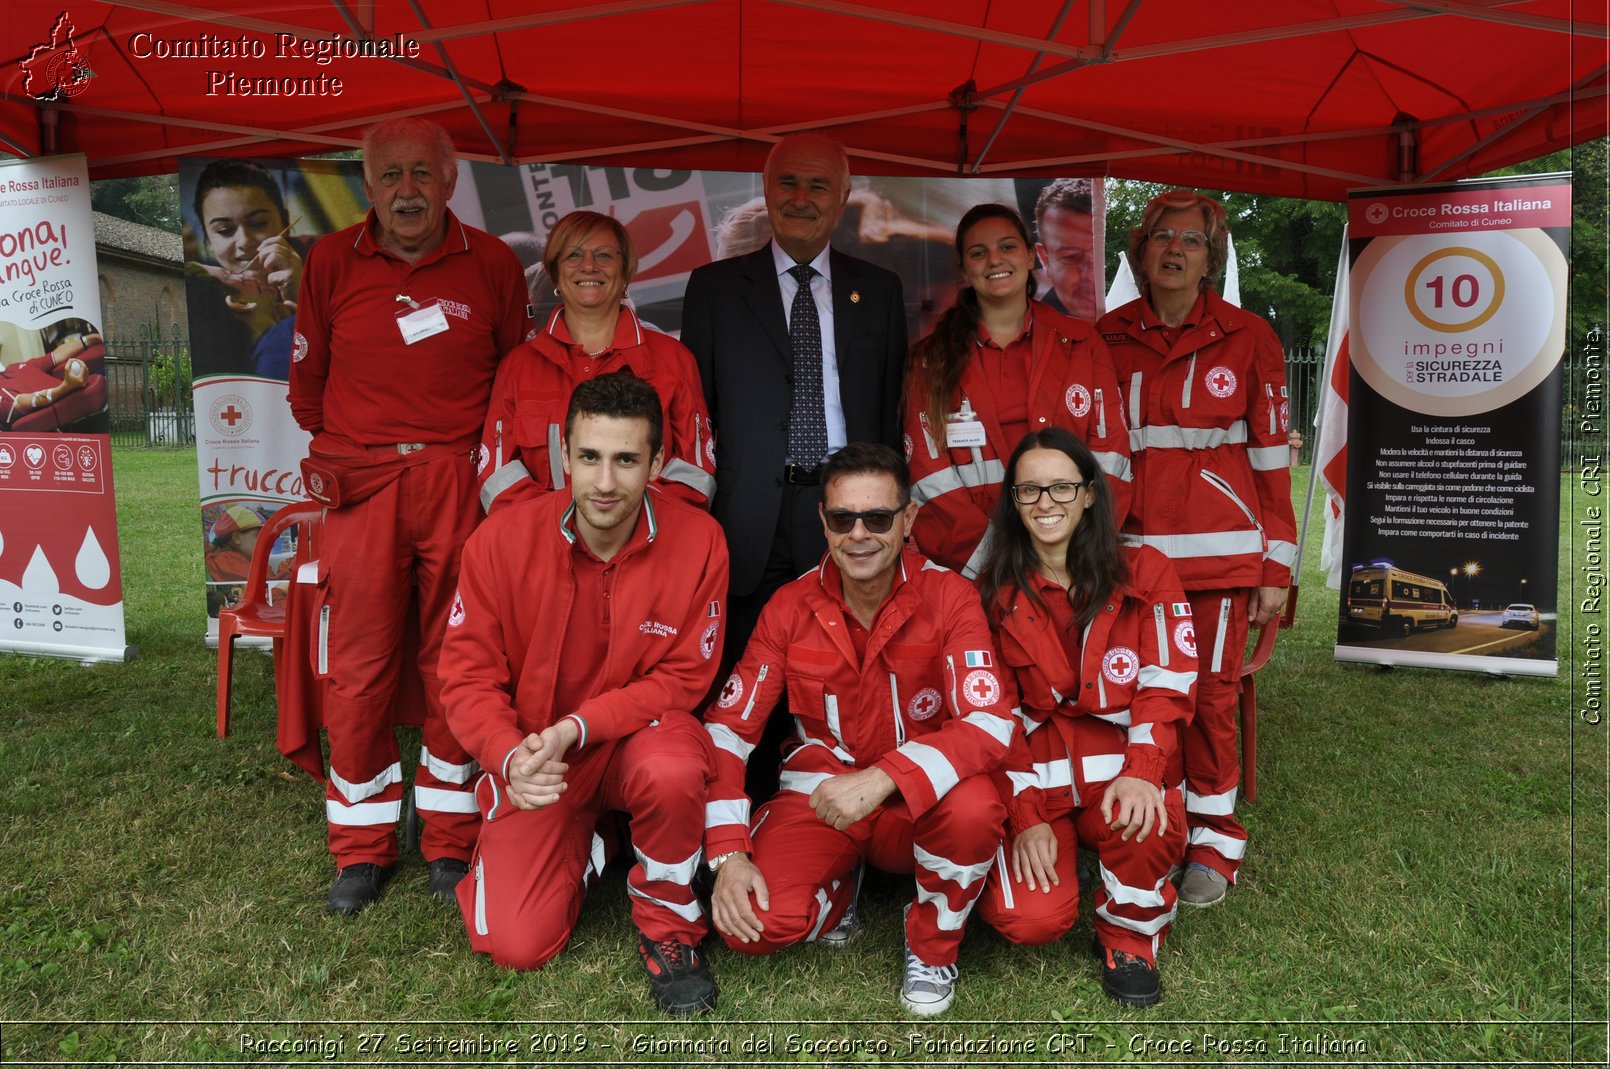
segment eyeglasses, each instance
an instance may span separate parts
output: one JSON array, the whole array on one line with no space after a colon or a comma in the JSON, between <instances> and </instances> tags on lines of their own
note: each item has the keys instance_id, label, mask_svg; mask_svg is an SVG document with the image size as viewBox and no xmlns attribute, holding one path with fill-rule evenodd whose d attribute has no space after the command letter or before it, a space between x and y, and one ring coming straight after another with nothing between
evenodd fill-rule
<instances>
[{"instance_id":1,"label":"eyeglasses","mask_svg":"<svg viewBox=\"0 0 1610 1069\"><path fill-rule=\"evenodd\" d=\"M854 511L839 509L830 509L823 512L827 528L835 534L847 534L853 531L858 519L869 533L878 534L887 533L892 527L895 519L903 510L877 509L861 511Z\"/></svg>"},{"instance_id":2,"label":"eyeglasses","mask_svg":"<svg viewBox=\"0 0 1610 1069\"><path fill-rule=\"evenodd\" d=\"M595 264L600 267L607 268L614 264L620 256L620 252L614 248L606 247L601 247L590 249L583 249L578 247L571 250L564 256L564 262L574 265L581 265L584 261L587 254L591 253Z\"/></svg>"},{"instance_id":3,"label":"eyeglasses","mask_svg":"<svg viewBox=\"0 0 1610 1069\"><path fill-rule=\"evenodd\" d=\"M1166 247L1178 238L1183 248L1189 251L1198 251L1208 248L1208 236L1199 230L1176 231L1171 228L1158 228L1150 232L1148 239L1153 246Z\"/></svg>"},{"instance_id":4,"label":"eyeglasses","mask_svg":"<svg viewBox=\"0 0 1610 1069\"><path fill-rule=\"evenodd\" d=\"M1017 504L1030 505L1037 503L1043 493L1049 493L1053 502L1064 504L1071 503L1087 484L1083 482L1060 482L1045 486L1024 483L1012 485L1012 494Z\"/></svg>"}]
</instances>

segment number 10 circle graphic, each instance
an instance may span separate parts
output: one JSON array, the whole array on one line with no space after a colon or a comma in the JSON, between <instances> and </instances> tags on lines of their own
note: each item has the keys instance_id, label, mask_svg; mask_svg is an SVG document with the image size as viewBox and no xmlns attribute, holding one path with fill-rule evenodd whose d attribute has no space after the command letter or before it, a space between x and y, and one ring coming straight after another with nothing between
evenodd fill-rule
<instances>
[{"instance_id":1,"label":"number 10 circle graphic","mask_svg":"<svg viewBox=\"0 0 1610 1069\"><path fill-rule=\"evenodd\" d=\"M1502 306L1505 290L1504 275L1498 263L1490 256L1473 248L1456 246L1436 251L1422 258L1409 272L1405 282L1404 294L1407 307L1416 320L1429 329L1444 333L1461 333L1480 327L1493 317Z\"/></svg>"}]
</instances>

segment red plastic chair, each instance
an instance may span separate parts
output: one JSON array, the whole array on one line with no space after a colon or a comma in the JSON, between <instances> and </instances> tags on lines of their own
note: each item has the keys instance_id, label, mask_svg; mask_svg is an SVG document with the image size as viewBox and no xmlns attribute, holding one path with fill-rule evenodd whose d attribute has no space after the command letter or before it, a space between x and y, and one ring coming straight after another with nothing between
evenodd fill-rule
<instances>
[{"instance_id":1,"label":"red plastic chair","mask_svg":"<svg viewBox=\"0 0 1610 1069\"><path fill-rule=\"evenodd\" d=\"M318 558L318 541L322 528L323 506L312 502L295 502L281 508L265 521L255 547L241 602L218 610L218 633L217 736L227 737L229 728L233 642L239 636L265 636L272 639L276 658L286 631L288 594L270 603L267 596L268 571L273 548L284 531L293 526L300 526L293 568Z\"/></svg>"},{"instance_id":2,"label":"red plastic chair","mask_svg":"<svg viewBox=\"0 0 1610 1069\"><path fill-rule=\"evenodd\" d=\"M1239 685L1239 720L1241 739L1242 779L1242 796L1249 802L1256 801L1256 758L1257 750L1255 674L1267 664L1272 654L1282 622L1279 616L1261 626L1257 642L1241 670Z\"/></svg>"}]
</instances>

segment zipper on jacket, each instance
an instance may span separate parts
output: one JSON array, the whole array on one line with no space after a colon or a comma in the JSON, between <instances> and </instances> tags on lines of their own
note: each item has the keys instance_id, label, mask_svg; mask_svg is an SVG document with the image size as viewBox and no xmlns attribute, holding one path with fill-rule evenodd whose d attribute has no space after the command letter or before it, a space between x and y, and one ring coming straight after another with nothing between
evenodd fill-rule
<instances>
[{"instance_id":1,"label":"zipper on jacket","mask_svg":"<svg viewBox=\"0 0 1610 1069\"><path fill-rule=\"evenodd\" d=\"M1157 634L1157 642L1159 662L1160 667L1167 667L1169 663L1170 644L1167 638L1167 632L1164 606L1160 603L1154 603L1153 608Z\"/></svg>"},{"instance_id":2,"label":"zipper on jacket","mask_svg":"<svg viewBox=\"0 0 1610 1069\"><path fill-rule=\"evenodd\" d=\"M700 459L703 455L702 444L702 418L699 413L695 413L695 436L693 452L693 458L696 466L700 466Z\"/></svg>"},{"instance_id":3,"label":"zipper on jacket","mask_svg":"<svg viewBox=\"0 0 1610 1069\"><path fill-rule=\"evenodd\" d=\"M483 861L479 856L476 860L474 877L475 881L474 920L476 933L483 937L489 935L487 919L483 865Z\"/></svg>"},{"instance_id":4,"label":"zipper on jacket","mask_svg":"<svg viewBox=\"0 0 1610 1069\"><path fill-rule=\"evenodd\" d=\"M1141 397L1142 375L1139 371L1131 375L1129 399L1130 415L1129 427L1136 429L1143 429L1144 425L1141 417Z\"/></svg>"},{"instance_id":5,"label":"zipper on jacket","mask_svg":"<svg viewBox=\"0 0 1610 1069\"><path fill-rule=\"evenodd\" d=\"M503 421L500 419L495 422L495 447L493 465L495 471L501 468L504 462L503 456L502 443Z\"/></svg>"},{"instance_id":6,"label":"zipper on jacket","mask_svg":"<svg viewBox=\"0 0 1610 1069\"><path fill-rule=\"evenodd\" d=\"M889 677L891 691L893 719L897 745L903 745L906 741L906 735L901 716L901 709L897 678L895 673L891 670Z\"/></svg>"},{"instance_id":7,"label":"zipper on jacket","mask_svg":"<svg viewBox=\"0 0 1610 1069\"><path fill-rule=\"evenodd\" d=\"M745 720L749 719L754 707L761 685L767 676L769 669L769 664L762 664L757 673L753 689L742 713L741 719Z\"/></svg>"},{"instance_id":8,"label":"zipper on jacket","mask_svg":"<svg viewBox=\"0 0 1610 1069\"><path fill-rule=\"evenodd\" d=\"M958 682L953 655L947 654L946 661L950 683L950 696L953 710L960 716L962 707L958 697Z\"/></svg>"},{"instance_id":9,"label":"zipper on jacket","mask_svg":"<svg viewBox=\"0 0 1610 1069\"><path fill-rule=\"evenodd\" d=\"M1224 641L1231 610L1231 600L1227 597L1222 597L1217 631L1210 670L1213 674L1220 672L1223 658Z\"/></svg>"},{"instance_id":10,"label":"zipper on jacket","mask_svg":"<svg viewBox=\"0 0 1610 1069\"><path fill-rule=\"evenodd\" d=\"M1107 434L1102 388L1096 387L1094 391L1094 403L1097 413L1097 438L1105 438Z\"/></svg>"},{"instance_id":11,"label":"zipper on jacket","mask_svg":"<svg viewBox=\"0 0 1610 1069\"><path fill-rule=\"evenodd\" d=\"M1269 418L1269 436L1278 434L1277 425L1278 416L1276 403L1274 399L1274 386L1266 382L1265 387Z\"/></svg>"},{"instance_id":12,"label":"zipper on jacket","mask_svg":"<svg viewBox=\"0 0 1610 1069\"><path fill-rule=\"evenodd\" d=\"M1193 351L1182 391L1182 408L1190 409L1193 383L1198 352Z\"/></svg>"},{"instance_id":13,"label":"zipper on jacket","mask_svg":"<svg viewBox=\"0 0 1610 1069\"><path fill-rule=\"evenodd\" d=\"M547 435L550 470L553 488L560 489L565 486L562 453L561 429L559 424L550 424Z\"/></svg>"},{"instance_id":14,"label":"zipper on jacket","mask_svg":"<svg viewBox=\"0 0 1610 1069\"><path fill-rule=\"evenodd\" d=\"M318 675L323 676L328 675L328 645L331 611L330 606L325 605L320 608L317 661Z\"/></svg>"},{"instance_id":15,"label":"zipper on jacket","mask_svg":"<svg viewBox=\"0 0 1610 1069\"><path fill-rule=\"evenodd\" d=\"M1254 514L1223 478L1204 468L1200 470L1201 477L1226 495L1243 513L1249 521L1260 533L1264 530Z\"/></svg>"}]
</instances>

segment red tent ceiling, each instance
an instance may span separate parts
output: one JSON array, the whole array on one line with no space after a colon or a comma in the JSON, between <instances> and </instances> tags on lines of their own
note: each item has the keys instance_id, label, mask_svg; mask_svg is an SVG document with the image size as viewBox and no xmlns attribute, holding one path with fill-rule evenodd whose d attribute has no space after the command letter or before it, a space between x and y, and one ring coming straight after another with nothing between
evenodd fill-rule
<instances>
[{"instance_id":1,"label":"red tent ceiling","mask_svg":"<svg viewBox=\"0 0 1610 1069\"><path fill-rule=\"evenodd\" d=\"M1607 5L1555 0L1291 0L1213 4L1199 0L728 0L318 0L314 2L11 0L0 55L7 57L0 148L21 155L84 151L95 178L173 170L177 154L304 155L355 147L362 127L384 116L419 113L444 123L467 158L757 171L770 141L791 130L821 127L843 141L858 173L1026 175L1099 174L1337 200L1353 186L1456 179L1607 134ZM418 50L417 58L308 58L296 39L342 46L369 38ZM242 95L259 78L298 95ZM263 58L218 55L243 44ZM53 28L64 13L72 41Z\"/></svg>"}]
</instances>

